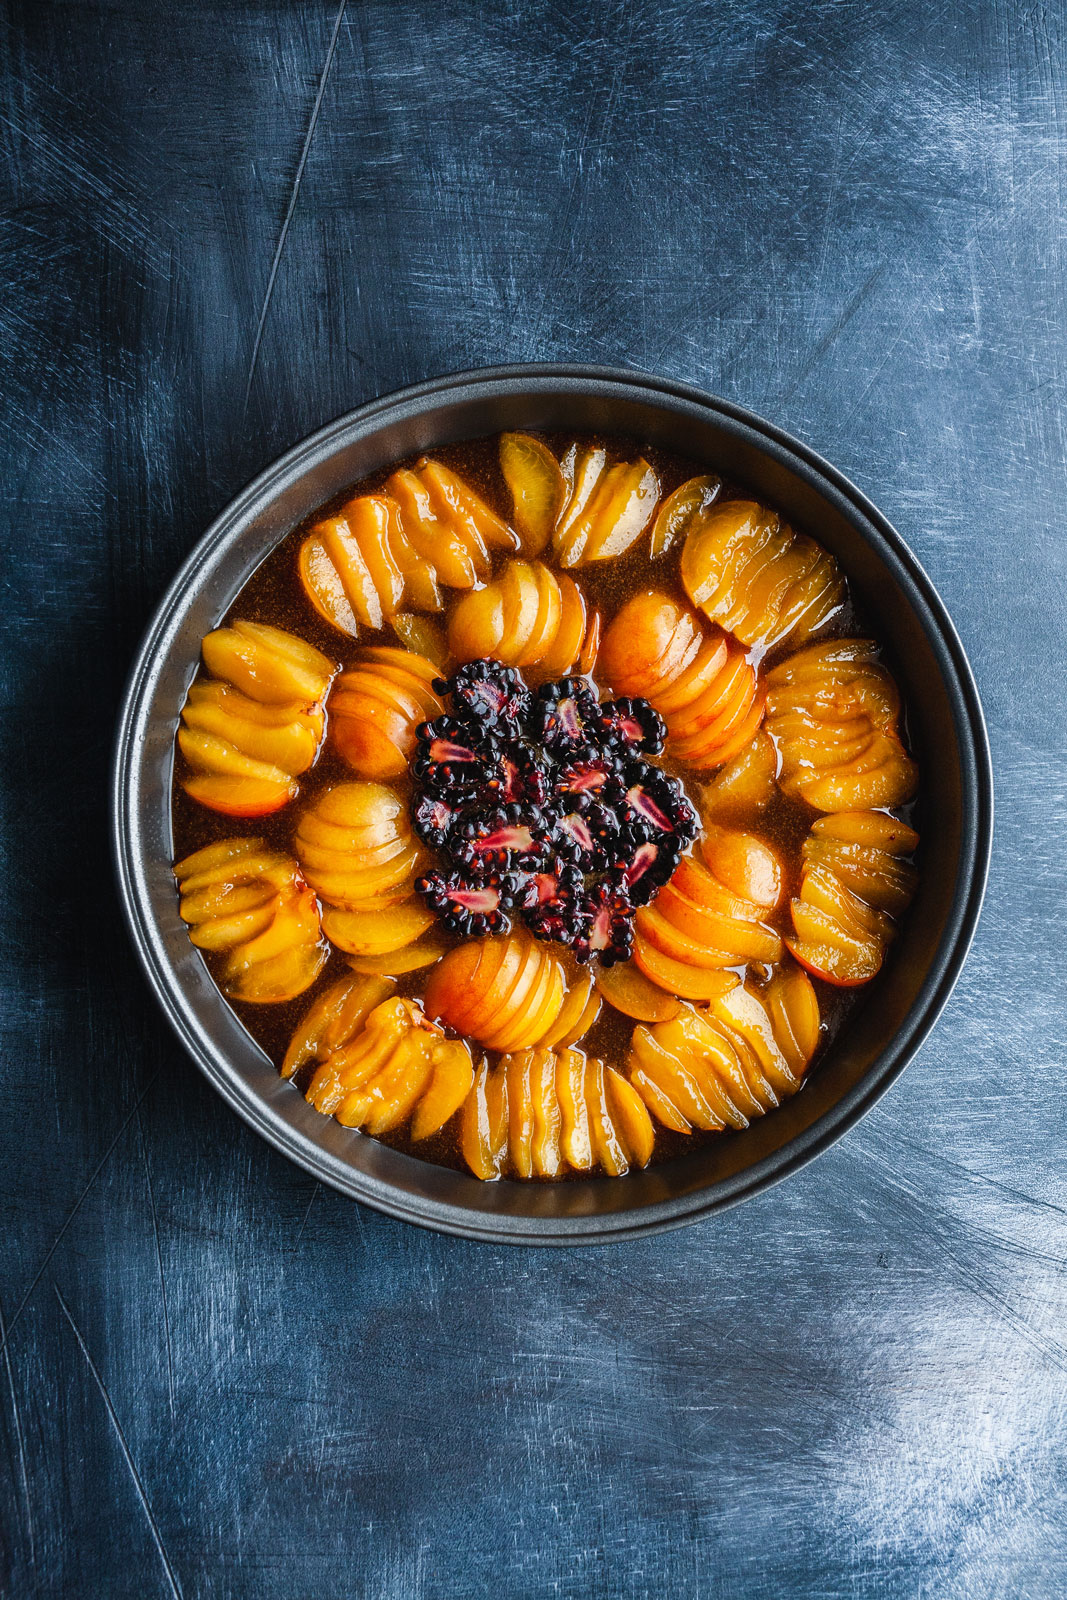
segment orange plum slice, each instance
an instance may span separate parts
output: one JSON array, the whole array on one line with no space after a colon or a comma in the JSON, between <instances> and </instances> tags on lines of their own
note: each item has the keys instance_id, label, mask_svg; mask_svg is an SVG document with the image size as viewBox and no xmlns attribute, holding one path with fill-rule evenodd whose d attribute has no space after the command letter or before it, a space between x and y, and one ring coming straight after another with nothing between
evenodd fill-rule
<instances>
[{"instance_id":1,"label":"orange plum slice","mask_svg":"<svg viewBox=\"0 0 1067 1600\"><path fill-rule=\"evenodd\" d=\"M686 480L660 505L652 531L651 546L651 559L656 560L673 548L679 539L685 536L697 516L715 502L722 488L722 480L714 475L701 475Z\"/></svg>"},{"instance_id":2,"label":"orange plum slice","mask_svg":"<svg viewBox=\"0 0 1067 1600\"><path fill-rule=\"evenodd\" d=\"M500 458L501 468L513 500L513 521L522 541L523 552L528 555L540 555L547 545L567 497L567 486L557 459L543 442L530 435L521 433L503 433L500 439Z\"/></svg>"}]
</instances>

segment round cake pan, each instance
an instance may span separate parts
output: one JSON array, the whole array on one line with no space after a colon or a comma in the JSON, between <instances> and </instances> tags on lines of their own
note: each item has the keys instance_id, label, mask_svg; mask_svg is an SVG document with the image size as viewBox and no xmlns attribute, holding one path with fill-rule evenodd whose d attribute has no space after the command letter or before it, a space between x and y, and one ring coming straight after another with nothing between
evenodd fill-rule
<instances>
[{"instance_id":1,"label":"round cake pan","mask_svg":"<svg viewBox=\"0 0 1067 1600\"><path fill-rule=\"evenodd\" d=\"M262 1136L325 1183L392 1216L467 1237L498 1242L555 1244L618 1240L685 1224L756 1193L811 1160L864 1114L912 1058L942 1010L965 959L980 911L992 834L992 789L987 737L971 670L948 614L926 574L892 526L848 480L800 442L742 409L692 388L632 372L570 366L516 366L468 373L428 382L365 405L301 442L239 495L204 535L161 602L135 664L121 713L114 772L113 836L121 894L139 956L166 1015L190 1054L225 1100ZM487 1183L396 1151L315 1112L251 1039L216 987L179 918L174 884L170 798L175 729L205 634L219 623L250 574L274 546L313 510L365 476L414 453L508 429L596 432L652 443L714 469L777 509L835 554L882 641L906 699L910 738L921 767L921 887L888 961L800 1094L747 1131L702 1142L680 1157L621 1179L596 1178L552 1184Z\"/></svg>"}]
</instances>

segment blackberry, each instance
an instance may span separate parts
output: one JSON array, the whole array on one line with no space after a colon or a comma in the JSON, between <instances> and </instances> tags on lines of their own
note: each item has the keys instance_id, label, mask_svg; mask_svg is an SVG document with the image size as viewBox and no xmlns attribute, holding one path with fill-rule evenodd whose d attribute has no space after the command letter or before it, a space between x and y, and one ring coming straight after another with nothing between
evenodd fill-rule
<instances>
[{"instance_id":1,"label":"blackberry","mask_svg":"<svg viewBox=\"0 0 1067 1600\"><path fill-rule=\"evenodd\" d=\"M531 694L518 670L493 660L481 659L462 665L451 678L434 680L434 688L438 694L451 696L454 710L478 728L510 738L518 736L528 715L532 701Z\"/></svg>"},{"instance_id":2,"label":"blackberry","mask_svg":"<svg viewBox=\"0 0 1067 1600\"><path fill-rule=\"evenodd\" d=\"M562 756L589 748L594 750L600 710L598 698L590 681L580 677L569 677L539 688L536 705L537 735L545 749Z\"/></svg>"},{"instance_id":3,"label":"blackberry","mask_svg":"<svg viewBox=\"0 0 1067 1600\"><path fill-rule=\"evenodd\" d=\"M529 876L521 904L524 921L536 938L573 944L584 923L584 873L572 864L556 859L543 871Z\"/></svg>"},{"instance_id":4,"label":"blackberry","mask_svg":"<svg viewBox=\"0 0 1067 1600\"><path fill-rule=\"evenodd\" d=\"M658 891L673 875L681 858L683 844L676 837L665 838L659 842L642 841L635 846L622 866L621 881L634 907L649 903Z\"/></svg>"},{"instance_id":5,"label":"blackberry","mask_svg":"<svg viewBox=\"0 0 1067 1600\"><path fill-rule=\"evenodd\" d=\"M585 897L583 929L573 945L576 960L584 964L595 956L605 968L628 959L632 953L634 934L632 918L634 906L624 890L606 881L593 885Z\"/></svg>"},{"instance_id":6,"label":"blackberry","mask_svg":"<svg viewBox=\"0 0 1067 1600\"><path fill-rule=\"evenodd\" d=\"M451 932L470 938L510 931L511 921L507 913L509 901L515 901L519 886L506 876L479 885L462 872L447 873L436 870L416 880L415 889L438 914L444 926Z\"/></svg>"},{"instance_id":7,"label":"blackberry","mask_svg":"<svg viewBox=\"0 0 1067 1600\"><path fill-rule=\"evenodd\" d=\"M592 794L604 805L617 805L625 795L624 767L619 758L610 752L590 751L583 753L558 771L556 784L557 792L569 795Z\"/></svg>"},{"instance_id":8,"label":"blackberry","mask_svg":"<svg viewBox=\"0 0 1067 1600\"><path fill-rule=\"evenodd\" d=\"M688 844L696 838L699 831L699 819L680 782L647 763L634 763L627 772L628 783L624 803L624 817L631 830L643 838L654 840L663 835L673 835Z\"/></svg>"},{"instance_id":9,"label":"blackberry","mask_svg":"<svg viewBox=\"0 0 1067 1600\"><path fill-rule=\"evenodd\" d=\"M582 867L584 871L593 873L610 869L617 857L620 828L617 814L603 805L583 798L581 802L564 809L561 805L546 814L552 844L562 857Z\"/></svg>"},{"instance_id":10,"label":"blackberry","mask_svg":"<svg viewBox=\"0 0 1067 1600\"><path fill-rule=\"evenodd\" d=\"M416 748L411 763L411 772L416 785L425 791L447 795L460 794L475 799L492 797L489 784L499 765L500 753L489 740L456 718L445 716L420 725L416 732Z\"/></svg>"},{"instance_id":11,"label":"blackberry","mask_svg":"<svg viewBox=\"0 0 1067 1600\"><path fill-rule=\"evenodd\" d=\"M412 825L418 837L433 848L442 848L446 846L457 812L443 799L427 792L417 796L412 807Z\"/></svg>"},{"instance_id":12,"label":"blackberry","mask_svg":"<svg viewBox=\"0 0 1067 1600\"><path fill-rule=\"evenodd\" d=\"M517 804L482 814L459 819L453 826L450 839L450 852L455 863L482 871L519 866L533 867L542 861L546 852L546 841L540 830L541 814L536 808L525 808Z\"/></svg>"},{"instance_id":13,"label":"blackberry","mask_svg":"<svg viewBox=\"0 0 1067 1600\"><path fill-rule=\"evenodd\" d=\"M551 779L545 770L540 752L532 745L522 742L516 742L500 752L497 758L497 772L487 786L504 802L528 801L537 806L543 805L549 795Z\"/></svg>"},{"instance_id":14,"label":"blackberry","mask_svg":"<svg viewBox=\"0 0 1067 1600\"><path fill-rule=\"evenodd\" d=\"M667 734L666 723L647 700L625 698L608 701L599 707L600 727L610 743L624 749L657 755L663 751Z\"/></svg>"}]
</instances>

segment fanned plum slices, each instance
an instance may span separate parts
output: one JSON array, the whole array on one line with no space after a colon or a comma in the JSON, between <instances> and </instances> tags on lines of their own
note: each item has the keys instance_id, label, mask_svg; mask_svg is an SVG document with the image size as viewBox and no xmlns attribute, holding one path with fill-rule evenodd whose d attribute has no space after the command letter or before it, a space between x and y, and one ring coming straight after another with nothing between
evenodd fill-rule
<instances>
[{"instance_id":1,"label":"fanned plum slices","mask_svg":"<svg viewBox=\"0 0 1067 1600\"><path fill-rule=\"evenodd\" d=\"M519 433L503 433L500 440L500 465L513 500L513 522L520 535L524 555L539 555L550 542L553 530L568 498L568 487L557 459L544 443L531 435Z\"/></svg>"},{"instance_id":2,"label":"fanned plum slices","mask_svg":"<svg viewBox=\"0 0 1067 1600\"><path fill-rule=\"evenodd\" d=\"M518 551L520 542L517 534L491 510L487 504L452 471L432 458L423 458L411 469L398 469L387 481L385 489L398 508L403 533L418 559L426 564L438 585L466 590L489 578L492 550Z\"/></svg>"},{"instance_id":3,"label":"fanned plum slices","mask_svg":"<svg viewBox=\"0 0 1067 1600\"><path fill-rule=\"evenodd\" d=\"M652 532L650 549L651 559L656 560L671 550L689 531L698 517L716 501L722 488L722 480L715 475L699 475L684 482L659 506Z\"/></svg>"},{"instance_id":4,"label":"fanned plum slices","mask_svg":"<svg viewBox=\"0 0 1067 1600\"><path fill-rule=\"evenodd\" d=\"M380 647L363 650L356 668L340 674L329 693L330 740L349 766L362 777L373 779L397 778L405 775L416 744L416 729L425 721L440 714L444 707L432 687L439 671L432 661L408 650Z\"/></svg>"},{"instance_id":5,"label":"fanned plum slices","mask_svg":"<svg viewBox=\"0 0 1067 1600\"><path fill-rule=\"evenodd\" d=\"M517 668L478 659L434 687L451 701L451 713L419 727L411 770L416 789L411 812L416 833L446 859L416 882L415 888L451 932L467 937L508 931L514 921L522 921L536 937L568 944L581 962L596 956L605 964L628 957L632 948L634 907L648 903L676 867L683 848L696 836L699 820L679 783L645 758L662 750L665 729L646 701L627 699L601 704L591 680L574 676L543 685L533 697Z\"/></svg>"},{"instance_id":6,"label":"fanned plum slices","mask_svg":"<svg viewBox=\"0 0 1067 1600\"><path fill-rule=\"evenodd\" d=\"M726 973L721 991L704 1007L685 1005L672 1019L634 1029L629 1062L629 1080L658 1122L676 1132L742 1130L797 1091L818 1045L820 1029L818 1002L809 979L799 968L781 968L762 991Z\"/></svg>"},{"instance_id":7,"label":"fanned plum slices","mask_svg":"<svg viewBox=\"0 0 1067 1600\"><path fill-rule=\"evenodd\" d=\"M806 647L768 672L767 730L774 739L781 757L780 786L786 794L802 798L817 811L832 812L900 806L912 798L917 782L917 768L904 749L899 732L900 695L872 640L846 639Z\"/></svg>"},{"instance_id":8,"label":"fanned plum slices","mask_svg":"<svg viewBox=\"0 0 1067 1600\"><path fill-rule=\"evenodd\" d=\"M441 610L441 586L468 588L489 576L492 549L518 550L520 538L454 473L437 461L423 457L413 468L394 471L382 493L356 496L338 514L316 523L301 546L298 563L302 585L313 606L327 622L355 638L362 627L377 631L395 618L406 604L413 612Z\"/></svg>"},{"instance_id":9,"label":"fanned plum slices","mask_svg":"<svg viewBox=\"0 0 1067 1600\"><path fill-rule=\"evenodd\" d=\"M652 539L653 553L660 554L678 536L697 508L710 505L718 491L719 479L697 478L674 493L657 518L661 490L658 474L646 460L612 462L605 447L571 445L559 461L543 442L528 434L508 433L500 438L501 469L512 497L514 522L520 531L523 555L541 555L550 543L558 566L568 569L625 555L657 519ZM591 671L591 662L583 662L582 671ZM571 662L554 670L566 671Z\"/></svg>"},{"instance_id":10,"label":"fanned plum slices","mask_svg":"<svg viewBox=\"0 0 1067 1600\"><path fill-rule=\"evenodd\" d=\"M283 853L269 849L261 838L234 838L210 845L185 858L173 868L180 892L180 914L190 928L190 939L199 949L224 957L217 978L228 998L260 1004L279 1003L294 998L312 986L329 953L323 938L315 896L301 875L296 861Z\"/></svg>"},{"instance_id":11,"label":"fanned plum slices","mask_svg":"<svg viewBox=\"0 0 1067 1600\"><path fill-rule=\"evenodd\" d=\"M338 514L316 524L303 542L298 559L299 574L308 598L323 619L355 638L362 627L379 631L397 612L406 598L413 607L438 610L441 598L432 572L419 562L406 541L395 502L385 495L360 495L347 503Z\"/></svg>"},{"instance_id":12,"label":"fanned plum slices","mask_svg":"<svg viewBox=\"0 0 1067 1600\"><path fill-rule=\"evenodd\" d=\"M557 577L543 562L510 561L500 577L482 588L463 596L452 612L447 636L452 654L459 663L488 658L523 668L526 673L542 678L554 678L571 671L581 653L587 630L587 605L580 588L567 576Z\"/></svg>"},{"instance_id":13,"label":"fanned plum slices","mask_svg":"<svg viewBox=\"0 0 1067 1600\"><path fill-rule=\"evenodd\" d=\"M739 645L716 627L707 628L696 615L662 593L650 589L634 597L619 612L606 631L600 650L599 672L615 691L644 697L666 721L672 756L701 771L724 764L751 742L763 719L763 691L756 672Z\"/></svg>"},{"instance_id":14,"label":"fanned plum slices","mask_svg":"<svg viewBox=\"0 0 1067 1600\"><path fill-rule=\"evenodd\" d=\"M266 624L238 621L207 634L202 645L204 663L210 676L197 678L190 688L182 714L177 742L192 772L181 781L188 796L208 808L231 816L252 817L267 815L289 803L298 793L297 777L312 766L318 754L325 726L323 701L337 665L298 637Z\"/></svg>"},{"instance_id":15,"label":"fanned plum slices","mask_svg":"<svg viewBox=\"0 0 1067 1600\"><path fill-rule=\"evenodd\" d=\"M416 943L433 928L433 913L413 892L413 879L424 857L403 805L393 790L374 782L341 783L324 791L299 817L293 843L304 874L323 902L322 925L329 940L341 950L359 958L394 957ZM431 944L432 959L442 952L439 944Z\"/></svg>"},{"instance_id":16,"label":"fanned plum slices","mask_svg":"<svg viewBox=\"0 0 1067 1600\"><path fill-rule=\"evenodd\" d=\"M850 987L870 981L880 969L888 946L896 932L896 921L909 904L917 883L917 870L907 858L918 848L918 836L909 826L882 812L844 812L816 819L803 848L803 870L799 894L790 904L795 936L785 941L798 961L811 972L837 986Z\"/></svg>"},{"instance_id":17,"label":"fanned plum slices","mask_svg":"<svg viewBox=\"0 0 1067 1600\"><path fill-rule=\"evenodd\" d=\"M844 597L844 581L832 557L814 541L794 531L772 511L749 500L724 501L697 513L688 531L681 561L681 578L692 603L746 645L768 648L788 638L803 643L840 608Z\"/></svg>"},{"instance_id":18,"label":"fanned plum slices","mask_svg":"<svg viewBox=\"0 0 1067 1600\"><path fill-rule=\"evenodd\" d=\"M565 969L558 956L524 932L514 932L500 937L472 940L450 951L429 973L425 993L426 1014L493 1050L506 1051L536 1047L556 1036L567 993Z\"/></svg>"},{"instance_id":19,"label":"fanned plum slices","mask_svg":"<svg viewBox=\"0 0 1067 1600\"><path fill-rule=\"evenodd\" d=\"M643 457L632 463L609 464L607 452L603 447L579 448L576 444L567 451L560 465L567 489L567 499L551 535L558 565L566 569L595 561L616 558L626 553L649 527L654 517L661 490L656 472Z\"/></svg>"},{"instance_id":20,"label":"fanned plum slices","mask_svg":"<svg viewBox=\"0 0 1067 1600\"><path fill-rule=\"evenodd\" d=\"M417 1001L396 997L383 1000L366 1010L367 979L354 979L348 987L337 986L299 1030L293 1068L312 1057L319 1061L305 1096L318 1111L334 1116L341 1125L379 1136L409 1123L411 1141L418 1143L441 1129L466 1100L475 1074L469 1047L461 1040L450 1040L427 1019ZM345 1016L345 1025L337 1026L339 1017Z\"/></svg>"},{"instance_id":21,"label":"fanned plum slices","mask_svg":"<svg viewBox=\"0 0 1067 1600\"><path fill-rule=\"evenodd\" d=\"M508 1175L523 1179L560 1177L566 1170L586 1174L598 1169L610 1176L621 1176L633 1167L645 1167L652 1156L654 1133L651 1117L638 1092L617 1071L575 1049L539 1049L507 1054L494 1069L481 1065L462 1111L461 1150L471 1171L486 1182Z\"/></svg>"},{"instance_id":22,"label":"fanned plum slices","mask_svg":"<svg viewBox=\"0 0 1067 1600\"><path fill-rule=\"evenodd\" d=\"M650 982L670 994L690 1000L714 1000L728 984L723 970L755 963L770 967L782 960L782 938L766 920L780 905L783 891L782 865L772 848L754 835L709 824L700 840L699 853L684 858L654 904L637 913L634 958L639 969Z\"/></svg>"}]
</instances>

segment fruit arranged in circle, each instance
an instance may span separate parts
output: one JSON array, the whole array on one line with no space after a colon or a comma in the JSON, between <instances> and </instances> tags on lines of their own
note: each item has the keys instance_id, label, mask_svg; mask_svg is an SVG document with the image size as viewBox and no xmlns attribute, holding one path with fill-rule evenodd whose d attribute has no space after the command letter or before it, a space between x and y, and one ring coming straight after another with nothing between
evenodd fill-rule
<instances>
[{"instance_id":1,"label":"fruit arranged in circle","mask_svg":"<svg viewBox=\"0 0 1067 1600\"><path fill-rule=\"evenodd\" d=\"M544 443L528 434L504 432L500 439L500 464L513 501L512 521L520 536L523 554L530 556L540 555L550 541L554 527L568 497L568 487L557 459Z\"/></svg>"},{"instance_id":2,"label":"fruit arranged in circle","mask_svg":"<svg viewBox=\"0 0 1067 1600\"><path fill-rule=\"evenodd\" d=\"M796 1092L819 1041L819 1005L810 981L798 968L781 970L762 991L728 974L728 983L706 1008L687 1005L671 1020L634 1029L629 1064L629 1079L657 1121L676 1131L742 1129Z\"/></svg>"},{"instance_id":3,"label":"fruit arranged in circle","mask_svg":"<svg viewBox=\"0 0 1067 1600\"><path fill-rule=\"evenodd\" d=\"M569 576L557 577L543 562L510 561L498 579L462 597L454 608L448 630L449 647L456 660L463 663L487 657L534 672L544 678L556 678L570 671L576 662L586 637L587 609L583 593Z\"/></svg>"},{"instance_id":4,"label":"fruit arranged in circle","mask_svg":"<svg viewBox=\"0 0 1067 1600\"><path fill-rule=\"evenodd\" d=\"M880 811L840 813L816 819L803 848L803 870L799 894L790 904L795 936L785 941L796 958L806 969L835 985L848 987L869 981L880 968L888 945L896 931L895 922L910 902L917 883L917 870L907 859L918 846L918 836L910 827Z\"/></svg>"},{"instance_id":5,"label":"fruit arranged in circle","mask_svg":"<svg viewBox=\"0 0 1067 1600\"><path fill-rule=\"evenodd\" d=\"M617 1071L575 1049L536 1049L505 1055L496 1067L480 1066L463 1109L460 1149L471 1171L484 1181L509 1176L521 1178L557 1178L565 1171L590 1172L598 1168L610 1176L622 1176L633 1166L644 1167L651 1158L654 1140L653 1123L639 1094Z\"/></svg>"},{"instance_id":6,"label":"fruit arranged in circle","mask_svg":"<svg viewBox=\"0 0 1067 1600\"><path fill-rule=\"evenodd\" d=\"M429 566L439 584L467 590L490 575L492 550L517 551L520 538L454 473L432 458L422 458L412 469L402 468L392 474L384 487L398 507L403 532L418 556Z\"/></svg>"},{"instance_id":7,"label":"fruit arranged in circle","mask_svg":"<svg viewBox=\"0 0 1067 1600\"><path fill-rule=\"evenodd\" d=\"M519 920L538 938L567 943L581 963L596 956L607 966L630 955L633 909L652 899L699 828L696 813L679 783L645 758L662 748L664 725L647 702L629 699L600 702L590 681L575 676L542 685L534 697L517 669L480 658L437 686L451 701L449 714L420 727L411 769L416 788L412 811L415 832L447 861L417 880L416 888L449 931L462 935L503 933Z\"/></svg>"},{"instance_id":8,"label":"fruit arranged in circle","mask_svg":"<svg viewBox=\"0 0 1067 1600\"><path fill-rule=\"evenodd\" d=\"M719 822L741 821L759 814L771 804L777 792L778 755L772 740L766 732L761 730L752 741L727 762L702 789L701 808L703 816Z\"/></svg>"},{"instance_id":9,"label":"fruit arranged in circle","mask_svg":"<svg viewBox=\"0 0 1067 1600\"><path fill-rule=\"evenodd\" d=\"M752 501L734 500L718 503L694 518L683 550L680 570L683 584L693 604L746 645L767 648L788 638L802 643L842 606L845 582L834 560L823 548L782 521L776 513Z\"/></svg>"},{"instance_id":10,"label":"fruit arranged in circle","mask_svg":"<svg viewBox=\"0 0 1067 1600\"><path fill-rule=\"evenodd\" d=\"M412 834L406 807L391 789L372 782L341 783L326 790L299 817L293 843L303 873L323 902L322 927L330 941L342 950L358 956L388 955L412 944L433 925L433 915L412 890L413 881L422 859L421 847Z\"/></svg>"},{"instance_id":11,"label":"fruit arranged in circle","mask_svg":"<svg viewBox=\"0 0 1067 1600\"><path fill-rule=\"evenodd\" d=\"M211 677L198 677L190 687L181 720L177 743L193 773L181 780L187 795L206 807L232 816L257 817L279 810L298 794L297 776L312 766L319 751L325 725L323 700L337 666L298 637L267 624L239 621L208 634L202 643L203 659Z\"/></svg>"},{"instance_id":12,"label":"fruit arranged in circle","mask_svg":"<svg viewBox=\"0 0 1067 1600\"><path fill-rule=\"evenodd\" d=\"M375 779L397 778L405 775L415 746L417 726L442 712L443 704L431 686L440 673L434 663L409 650L378 646L362 651L356 667L339 675L329 695L330 739L347 764L363 777Z\"/></svg>"},{"instance_id":13,"label":"fruit arranged in circle","mask_svg":"<svg viewBox=\"0 0 1067 1600\"><path fill-rule=\"evenodd\" d=\"M722 488L722 480L715 476L703 475L687 479L660 505L652 531L650 553L653 561L666 553L687 534L697 517L715 502Z\"/></svg>"},{"instance_id":14,"label":"fruit arranged in circle","mask_svg":"<svg viewBox=\"0 0 1067 1600\"><path fill-rule=\"evenodd\" d=\"M190 939L199 949L226 957L216 973L221 990L231 999L263 1004L291 1000L311 986L328 957L315 896L301 875L296 861L257 838L233 838L203 847L174 866L180 894L179 913L190 928Z\"/></svg>"},{"instance_id":15,"label":"fruit arranged in circle","mask_svg":"<svg viewBox=\"0 0 1067 1600\"><path fill-rule=\"evenodd\" d=\"M450 1040L427 1019L417 1001L396 997L382 1001L370 1011L351 1035L326 1052L307 1087L306 1098L321 1113L333 1115L339 1123L378 1136L410 1122L410 1138L417 1143L438 1131L461 1106L469 1093L475 1070L469 1048L462 1040Z\"/></svg>"},{"instance_id":16,"label":"fruit arranged in circle","mask_svg":"<svg viewBox=\"0 0 1067 1600\"><path fill-rule=\"evenodd\" d=\"M918 770L905 751L898 729L900 701L896 686L886 667L877 659L877 645L866 639L844 639L808 646L774 667L767 675L767 730L776 742L781 760L780 786L786 794L801 798L818 811L830 812L900 806L913 797Z\"/></svg>"},{"instance_id":17,"label":"fruit arranged in circle","mask_svg":"<svg viewBox=\"0 0 1067 1600\"><path fill-rule=\"evenodd\" d=\"M717 627L707 628L697 616L662 593L647 589L633 598L618 613L604 635L598 665L601 677L622 693L644 695L666 721L673 757L700 770L719 766L750 743L763 718L763 689L742 648Z\"/></svg>"},{"instance_id":18,"label":"fruit arranged in circle","mask_svg":"<svg viewBox=\"0 0 1067 1600\"><path fill-rule=\"evenodd\" d=\"M430 970L425 989L426 1014L493 1050L505 1052L533 1048L554 1035L566 997L565 969L549 948L521 931L498 937L473 940L450 951Z\"/></svg>"},{"instance_id":19,"label":"fruit arranged in circle","mask_svg":"<svg viewBox=\"0 0 1067 1600\"><path fill-rule=\"evenodd\" d=\"M874 977L915 891L917 835L891 812L913 796L917 773L903 741L900 695L872 640L846 637L846 586L832 556L773 512L677 458L586 435L561 454L534 434L514 432L387 468L288 536L256 575L244 609L265 621L232 623L210 633L182 714L175 781L206 808L263 817L302 797L253 838L209 842L220 826L181 796L174 810L181 915L227 996L265 1003L310 996L282 1059L276 1026L250 1005L241 1020L313 1104L345 1124L489 1179L544 1180L628 1171L678 1148L666 1134L741 1128L798 1090L823 1038L841 1027L853 1002L847 990ZM301 609L315 636L333 628L337 660L280 626Z\"/></svg>"},{"instance_id":20,"label":"fruit arranged in circle","mask_svg":"<svg viewBox=\"0 0 1067 1600\"><path fill-rule=\"evenodd\" d=\"M670 993L690 1000L715 999L722 987L720 980L723 969L757 963L770 967L782 960L782 936L764 920L781 902L783 882L781 864L771 847L753 835L709 824L699 844L700 856L685 856L654 904L637 912L634 954L637 966L651 982Z\"/></svg>"},{"instance_id":21,"label":"fruit arranged in circle","mask_svg":"<svg viewBox=\"0 0 1067 1600\"><path fill-rule=\"evenodd\" d=\"M553 529L552 540L559 566L566 568L621 556L633 546L649 526L655 514L660 488L656 473L645 459L608 465L607 451L599 446L582 449L573 445L560 463L568 488L568 499Z\"/></svg>"}]
</instances>

